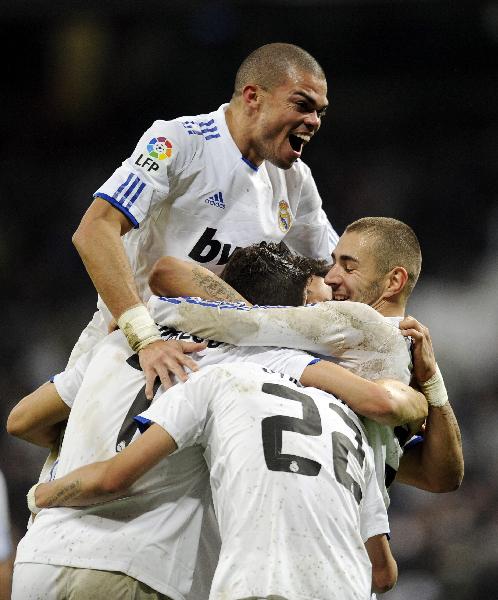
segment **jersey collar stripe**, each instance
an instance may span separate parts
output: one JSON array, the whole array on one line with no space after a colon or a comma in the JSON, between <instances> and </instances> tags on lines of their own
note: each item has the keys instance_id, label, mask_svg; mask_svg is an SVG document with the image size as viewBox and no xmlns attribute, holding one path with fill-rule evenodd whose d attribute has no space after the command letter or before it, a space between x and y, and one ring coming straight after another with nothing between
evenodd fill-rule
<instances>
[{"instance_id":1,"label":"jersey collar stripe","mask_svg":"<svg viewBox=\"0 0 498 600\"><path fill-rule=\"evenodd\" d=\"M257 172L258 171L258 167L248 159L243 156L241 156L242 161L243 161L253 170Z\"/></svg>"}]
</instances>

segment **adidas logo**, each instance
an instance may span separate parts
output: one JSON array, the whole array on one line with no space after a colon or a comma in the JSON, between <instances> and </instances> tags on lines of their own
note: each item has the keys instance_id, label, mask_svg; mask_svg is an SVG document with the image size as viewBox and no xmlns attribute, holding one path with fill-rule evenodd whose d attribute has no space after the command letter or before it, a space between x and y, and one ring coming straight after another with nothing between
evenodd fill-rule
<instances>
[{"instance_id":1,"label":"adidas logo","mask_svg":"<svg viewBox=\"0 0 498 600\"><path fill-rule=\"evenodd\" d=\"M225 209L225 204L223 199L222 192L220 191L211 196L206 199L205 198L205 203L215 206L222 209Z\"/></svg>"}]
</instances>

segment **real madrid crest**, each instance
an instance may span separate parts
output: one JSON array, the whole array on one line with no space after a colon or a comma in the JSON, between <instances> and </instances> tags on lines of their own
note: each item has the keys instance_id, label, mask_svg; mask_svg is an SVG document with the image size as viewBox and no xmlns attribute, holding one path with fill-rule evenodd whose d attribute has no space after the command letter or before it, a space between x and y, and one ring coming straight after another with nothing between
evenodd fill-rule
<instances>
[{"instance_id":1,"label":"real madrid crest","mask_svg":"<svg viewBox=\"0 0 498 600\"><path fill-rule=\"evenodd\" d=\"M292 217L288 203L283 200L279 202L279 210L278 219L279 227L285 234L290 230L292 223Z\"/></svg>"}]
</instances>

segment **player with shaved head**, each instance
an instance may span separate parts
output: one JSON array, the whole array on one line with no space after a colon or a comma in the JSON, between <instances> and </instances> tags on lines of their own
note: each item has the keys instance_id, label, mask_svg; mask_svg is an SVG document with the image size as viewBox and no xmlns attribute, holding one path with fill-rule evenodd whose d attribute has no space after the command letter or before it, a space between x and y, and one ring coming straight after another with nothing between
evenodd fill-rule
<instances>
[{"instance_id":1,"label":"player with shaved head","mask_svg":"<svg viewBox=\"0 0 498 600\"><path fill-rule=\"evenodd\" d=\"M301 160L304 148L318 131L328 105L326 77L318 62L302 48L288 43L271 43L256 49L243 62L238 70L231 100L215 111L168 120L158 120L144 133L133 152L99 189L72 239L99 294L98 310L73 351L71 362L106 333L109 322L114 318L139 357L147 380L146 396L152 398L152 385L156 375L168 387L170 371L185 381L184 365L196 369L194 364L175 343L163 341L145 305L151 294L146 278L156 260L164 255L191 260L219 273L236 247L245 247L262 240L277 242L284 240L291 249L305 256L328 260L338 238L322 209L321 200L309 168Z\"/></svg>"}]
</instances>

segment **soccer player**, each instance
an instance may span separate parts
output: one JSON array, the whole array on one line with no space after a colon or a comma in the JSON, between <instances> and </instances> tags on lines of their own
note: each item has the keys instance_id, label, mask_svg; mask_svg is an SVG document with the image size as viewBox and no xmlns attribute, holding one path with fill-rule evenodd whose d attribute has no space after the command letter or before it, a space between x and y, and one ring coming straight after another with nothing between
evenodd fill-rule
<instances>
[{"instance_id":1,"label":"soccer player","mask_svg":"<svg viewBox=\"0 0 498 600\"><path fill-rule=\"evenodd\" d=\"M147 379L146 394L151 399L154 378L158 375L164 385L169 385L168 369L183 381L187 377L181 365L195 369L194 363L172 342L165 344L144 305L150 295L147 280L151 267L158 258L167 254L194 261L219 273L235 248L264 240L277 241L284 239L291 248L306 256L328 259L338 238L326 218L311 171L301 160L304 147L318 131L328 103L326 78L318 62L304 50L291 44L275 43L259 47L243 61L236 75L233 95L229 103L210 113L181 117L170 121L158 120L144 133L132 154L97 191L72 239L99 294L98 310L73 351L72 360L105 334L112 314L139 358Z\"/></svg>"},{"instance_id":2,"label":"soccer player","mask_svg":"<svg viewBox=\"0 0 498 600\"><path fill-rule=\"evenodd\" d=\"M153 471L135 487L127 500L90 508L83 513L66 509L41 512L19 546L16 561L15 589L19 598L27 598L31 589L38 590L42 579L50 589L52 578L65 576L76 582L78 590L95 581L101 590L103 573L98 580L93 577L93 570L113 570L140 581L176 599L190 582L184 556L190 556L189 568L193 569L200 520L205 504L202 497L183 499L182 490L200 485L199 455L180 461L180 452L176 464L187 468L180 481L162 479L158 474L179 474L173 466ZM35 442L49 444L57 435L56 424L69 414L69 405L74 401L57 472L59 476L88 462L113 456L130 442L136 431L131 418L148 405L144 395L144 377L137 360L121 332L115 332L100 342L88 356L80 359L74 369L65 372L20 402L9 418L9 431ZM330 386L346 401L354 404L356 409L384 422L403 418L393 406L393 400L403 388L393 389L387 381L388 388L361 379L331 364ZM250 249L246 252L253 268L254 281L271 271L275 280L275 300L286 304L296 297L296 285L302 285L296 301L303 301L309 273L301 274L304 259L291 259L274 252L267 245L261 262L255 262ZM283 370L298 379L314 358L302 352L258 349L251 353L246 348L230 349L212 342L199 363L241 360L257 361L274 370ZM168 557L169 568L158 579L156 567L159 555ZM143 514L152 499L157 501L156 510ZM157 528L152 523L163 522L166 516L170 517L162 528ZM68 540L70 551L61 542L61 536ZM177 541L172 531L185 533ZM116 574L108 584L116 585ZM189 525L180 525L186 517ZM189 468L194 470L190 482ZM123 537L130 541L122 545ZM144 526L149 533L144 537ZM178 570L179 559L183 566Z\"/></svg>"},{"instance_id":3,"label":"soccer player","mask_svg":"<svg viewBox=\"0 0 498 600\"><path fill-rule=\"evenodd\" d=\"M383 586L374 585L374 591L385 591L396 582L397 569L384 534L388 531L387 513L375 478L373 455L359 421L354 413L334 397L318 390L297 385L287 376L250 363L234 363L227 365L207 367L165 393L136 419L153 425L138 439L112 458L85 466L49 483L37 484L29 496L33 511L52 506L83 507L133 494L133 485L138 485L148 471L170 462L162 459L179 448L172 458L201 445L210 469L211 488L222 541L220 557L211 588L210 600L283 597L287 600L348 600L369 598L372 587L372 554L374 566L382 556ZM39 518L54 512L47 509L39 514ZM376 572L374 582L382 577Z\"/></svg>"},{"instance_id":4,"label":"soccer player","mask_svg":"<svg viewBox=\"0 0 498 600\"><path fill-rule=\"evenodd\" d=\"M379 337L371 334L376 310L386 323L400 324L402 335L411 337L414 361L414 379L430 400L429 414L422 443L414 444L403 456L401 447L407 438L407 430L395 429L400 439L394 436L392 427L364 421L375 453L378 476L384 478L388 487L395 477L399 481L434 492L452 491L460 485L463 475L463 458L459 428L447 396L436 362L428 329L411 317L404 317L407 302L420 273L421 255L419 243L412 229L398 220L379 217L359 219L347 227L332 255L334 263L325 279L332 287L335 302L295 308L254 308L250 310L217 310L208 304L185 302L161 305L162 319L175 327L206 337L236 344L277 344L339 357L340 363L367 377L375 377L388 345L378 343ZM202 278L190 275L191 265L162 258L152 276L154 291L179 295L183 291L209 296L209 281L215 278L205 271ZM318 371L324 367L322 361L313 368ZM218 281L218 296L224 285ZM390 501L384 489L385 501ZM174 278L173 271L181 273Z\"/></svg>"}]
</instances>

